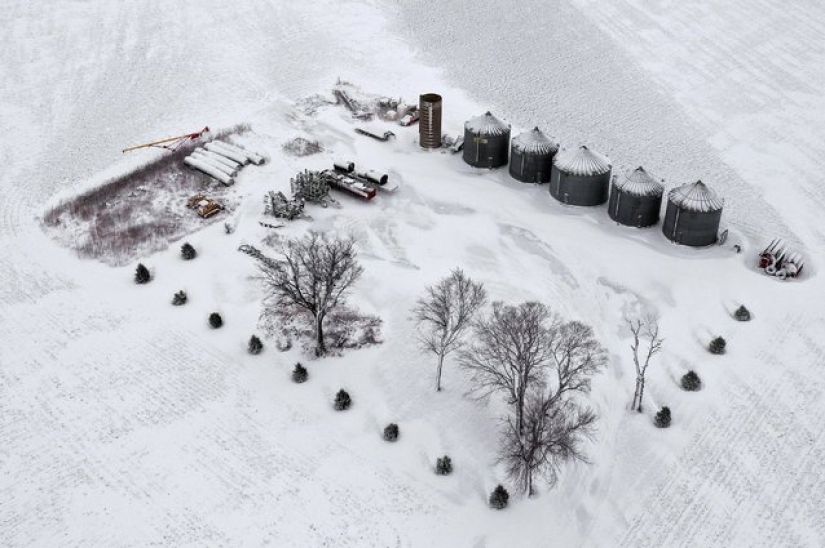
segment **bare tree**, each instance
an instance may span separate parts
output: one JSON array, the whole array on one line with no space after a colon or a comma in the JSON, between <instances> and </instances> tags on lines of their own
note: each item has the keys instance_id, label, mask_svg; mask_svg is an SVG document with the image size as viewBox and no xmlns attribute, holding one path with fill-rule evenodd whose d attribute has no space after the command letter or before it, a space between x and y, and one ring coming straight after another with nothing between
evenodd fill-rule
<instances>
[{"instance_id":1,"label":"bare tree","mask_svg":"<svg viewBox=\"0 0 825 548\"><path fill-rule=\"evenodd\" d=\"M591 409L583 408L572 400L556 398L554 394L546 392L532 394L527 400L524 411L524 425L520 428L512 417L508 418L500 452L500 462L504 463L511 479L518 484L523 492L529 495L534 495L534 481L537 476L545 478L551 487L555 484L563 464L570 461L588 462L581 446L584 439L591 438L594 432L594 425L597 417Z\"/></svg>"},{"instance_id":2,"label":"bare tree","mask_svg":"<svg viewBox=\"0 0 825 548\"><path fill-rule=\"evenodd\" d=\"M634 340L631 345L636 372L636 382L632 409L642 413L642 405L645 383L645 375L652 357L661 351L663 340L659 335L659 327L656 319L651 316L647 316L643 319L627 320ZM647 349L642 349L642 359L640 359L640 350L643 341Z\"/></svg>"},{"instance_id":3,"label":"bare tree","mask_svg":"<svg viewBox=\"0 0 825 548\"><path fill-rule=\"evenodd\" d=\"M524 407L528 391L532 388L540 388L545 382L540 370L550 362L552 334L560 321L542 303L526 302L516 306L495 302L491 314L475 323L473 344L459 351L459 363L473 373L474 388L470 391L484 398L495 392L502 392L506 395L508 403L515 406L516 426L520 431L523 424Z\"/></svg>"},{"instance_id":4,"label":"bare tree","mask_svg":"<svg viewBox=\"0 0 825 548\"><path fill-rule=\"evenodd\" d=\"M422 348L435 354L438 358L436 377L436 390L440 392L443 365L446 356L464 345L464 337L478 311L486 304L486 292L481 283L477 283L465 275L461 269L456 268L446 277L433 286L427 286L425 296L419 298L413 310L414 315L419 327L418 338Z\"/></svg>"},{"instance_id":5,"label":"bare tree","mask_svg":"<svg viewBox=\"0 0 825 548\"><path fill-rule=\"evenodd\" d=\"M550 332L551 341L550 345L555 375L555 387L550 397L559 400L572 392L587 393L590 389L590 378L606 364L607 356L605 349L596 341L592 327L577 321L572 321L563 323L556 322Z\"/></svg>"},{"instance_id":6,"label":"bare tree","mask_svg":"<svg viewBox=\"0 0 825 548\"><path fill-rule=\"evenodd\" d=\"M306 236L296 239L287 239L281 247L282 258L278 260L269 258L253 247L247 246L246 252L258 260L258 265L268 286L275 306L294 307L305 310L312 316L316 343L316 356L327 353L324 336L324 320L327 315L345 302L346 293L364 271L358 262L353 238L331 239L317 232L311 231Z\"/></svg>"}]
</instances>

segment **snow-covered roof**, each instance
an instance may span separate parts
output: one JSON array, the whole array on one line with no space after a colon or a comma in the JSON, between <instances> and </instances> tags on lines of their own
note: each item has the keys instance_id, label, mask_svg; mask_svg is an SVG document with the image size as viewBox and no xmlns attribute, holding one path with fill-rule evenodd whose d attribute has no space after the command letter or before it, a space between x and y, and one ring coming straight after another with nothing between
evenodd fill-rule
<instances>
[{"instance_id":1,"label":"snow-covered roof","mask_svg":"<svg viewBox=\"0 0 825 548\"><path fill-rule=\"evenodd\" d=\"M501 135L510 131L510 125L503 122L494 116L489 111L482 115L471 119L465 122L465 128L473 133L481 135Z\"/></svg>"},{"instance_id":2,"label":"snow-covered roof","mask_svg":"<svg viewBox=\"0 0 825 548\"><path fill-rule=\"evenodd\" d=\"M640 166L635 169L626 173L624 179L620 181L616 180L613 185L621 192L636 196L661 196L664 191L664 185L656 179L642 167Z\"/></svg>"},{"instance_id":3,"label":"snow-covered roof","mask_svg":"<svg viewBox=\"0 0 825 548\"><path fill-rule=\"evenodd\" d=\"M512 140L512 144L513 148L521 152L531 154L555 154L559 149L559 144L553 139L549 137L537 127L533 129L520 134Z\"/></svg>"},{"instance_id":4,"label":"snow-covered roof","mask_svg":"<svg viewBox=\"0 0 825 548\"><path fill-rule=\"evenodd\" d=\"M566 149L561 151L555 156L554 165L559 169L569 174L574 175L586 176L603 174L608 172L611 168L610 160L605 156L583 145L577 149Z\"/></svg>"},{"instance_id":5,"label":"snow-covered roof","mask_svg":"<svg viewBox=\"0 0 825 548\"><path fill-rule=\"evenodd\" d=\"M716 211L722 209L724 201L711 189L700 180L694 183L683 185L673 189L668 193L668 200L683 209L700 212L705 212Z\"/></svg>"}]
</instances>

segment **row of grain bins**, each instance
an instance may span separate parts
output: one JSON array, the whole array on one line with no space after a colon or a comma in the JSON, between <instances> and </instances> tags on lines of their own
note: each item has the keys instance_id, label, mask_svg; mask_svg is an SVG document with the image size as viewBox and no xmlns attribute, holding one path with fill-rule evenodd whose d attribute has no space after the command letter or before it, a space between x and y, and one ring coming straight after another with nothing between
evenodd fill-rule
<instances>
[{"instance_id":1,"label":"row of grain bins","mask_svg":"<svg viewBox=\"0 0 825 548\"><path fill-rule=\"evenodd\" d=\"M463 158L468 165L481 168L499 168L509 163L509 173L516 180L531 183L549 183L549 193L561 203L579 206L596 206L608 202L608 213L611 219L626 226L647 227L654 225L659 221L664 185L642 167L630 171L621 178L612 175L612 165L609 158L585 146L574 149L560 149L559 143L536 127L511 139L511 126L488 112L465 122ZM701 181L671 189L669 193L662 229L665 236L673 242L694 247L710 245L716 242L724 201Z\"/></svg>"}]
</instances>

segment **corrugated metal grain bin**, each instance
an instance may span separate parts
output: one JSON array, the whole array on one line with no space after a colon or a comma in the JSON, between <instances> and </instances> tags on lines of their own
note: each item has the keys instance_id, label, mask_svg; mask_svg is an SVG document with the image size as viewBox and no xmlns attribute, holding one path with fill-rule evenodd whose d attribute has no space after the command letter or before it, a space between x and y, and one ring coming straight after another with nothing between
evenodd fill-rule
<instances>
[{"instance_id":1,"label":"corrugated metal grain bin","mask_svg":"<svg viewBox=\"0 0 825 548\"><path fill-rule=\"evenodd\" d=\"M584 206L593 206L602 204L607 201L612 166L609 159L585 146L576 149L562 150L555 155L550 182L550 194L560 202L571 205Z\"/></svg>"},{"instance_id":2,"label":"corrugated metal grain bin","mask_svg":"<svg viewBox=\"0 0 825 548\"><path fill-rule=\"evenodd\" d=\"M524 132L512 139L509 168L509 173L515 179L523 182L536 183L544 183L549 182L554 158L559 149L559 144L545 134L536 126L533 130Z\"/></svg>"},{"instance_id":3,"label":"corrugated metal grain bin","mask_svg":"<svg viewBox=\"0 0 825 548\"><path fill-rule=\"evenodd\" d=\"M634 170L628 172L622 180L614 176L609 198L608 211L610 218L618 223L629 226L644 227L655 225L659 221L662 199L665 186L640 166Z\"/></svg>"},{"instance_id":4,"label":"corrugated metal grain bin","mask_svg":"<svg viewBox=\"0 0 825 548\"><path fill-rule=\"evenodd\" d=\"M489 112L465 122L463 153L463 160L471 166L483 168L496 168L507 164L508 158L510 135L510 125L499 120Z\"/></svg>"},{"instance_id":5,"label":"corrugated metal grain bin","mask_svg":"<svg viewBox=\"0 0 825 548\"><path fill-rule=\"evenodd\" d=\"M683 185L669 191L665 217L663 224L663 233L670 240L679 244L696 247L711 245L717 241L718 233L724 202L716 193L699 180L695 183Z\"/></svg>"},{"instance_id":6,"label":"corrugated metal grain bin","mask_svg":"<svg viewBox=\"0 0 825 548\"><path fill-rule=\"evenodd\" d=\"M422 148L439 148L441 144L442 132L441 134L442 122L442 97L434 93L426 93L419 96L419 111L420 115L419 126L419 143Z\"/></svg>"}]
</instances>

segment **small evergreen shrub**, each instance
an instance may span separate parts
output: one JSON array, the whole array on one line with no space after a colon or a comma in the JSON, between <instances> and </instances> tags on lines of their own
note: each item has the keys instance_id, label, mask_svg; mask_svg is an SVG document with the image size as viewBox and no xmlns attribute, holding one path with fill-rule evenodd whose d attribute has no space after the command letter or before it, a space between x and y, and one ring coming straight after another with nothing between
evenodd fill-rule
<instances>
[{"instance_id":1,"label":"small evergreen shrub","mask_svg":"<svg viewBox=\"0 0 825 548\"><path fill-rule=\"evenodd\" d=\"M296 363L295 367L292 373L292 380L297 383L301 383L305 382L308 378L308 372L306 368L300 363Z\"/></svg>"},{"instance_id":2,"label":"small evergreen shrub","mask_svg":"<svg viewBox=\"0 0 825 548\"><path fill-rule=\"evenodd\" d=\"M501 509L505 508L508 504L509 498L509 493L503 486L499 484L492 492L489 498L489 505L493 508L497 509Z\"/></svg>"},{"instance_id":3,"label":"small evergreen shrub","mask_svg":"<svg viewBox=\"0 0 825 548\"><path fill-rule=\"evenodd\" d=\"M654 421L655 426L659 428L666 428L670 426L671 422L671 412L668 406L663 406L660 410L656 415Z\"/></svg>"},{"instance_id":4,"label":"small evergreen shrub","mask_svg":"<svg viewBox=\"0 0 825 548\"><path fill-rule=\"evenodd\" d=\"M259 337L253 334L250 338L248 345L248 349L249 353L255 355L259 354L263 349L263 344Z\"/></svg>"},{"instance_id":5,"label":"small evergreen shrub","mask_svg":"<svg viewBox=\"0 0 825 548\"><path fill-rule=\"evenodd\" d=\"M399 434L399 430L398 425L394 423L391 423L384 428L383 436L386 441L393 442L397 441Z\"/></svg>"},{"instance_id":6,"label":"small evergreen shrub","mask_svg":"<svg viewBox=\"0 0 825 548\"><path fill-rule=\"evenodd\" d=\"M144 284L148 283L151 279L151 275L147 267L141 263L137 265L135 275L135 282L138 284Z\"/></svg>"},{"instance_id":7,"label":"small evergreen shrub","mask_svg":"<svg viewBox=\"0 0 825 548\"><path fill-rule=\"evenodd\" d=\"M218 312L212 312L209 317L209 323L212 328L215 329L222 327L223 323L222 317Z\"/></svg>"},{"instance_id":8,"label":"small evergreen shrub","mask_svg":"<svg viewBox=\"0 0 825 548\"><path fill-rule=\"evenodd\" d=\"M436 473L439 475L449 475L452 471L452 467L451 460L449 456L445 455L445 456L437 459L436 464Z\"/></svg>"},{"instance_id":9,"label":"small evergreen shrub","mask_svg":"<svg viewBox=\"0 0 825 548\"><path fill-rule=\"evenodd\" d=\"M749 310L742 304L734 313L734 318L739 321L749 321L751 318L751 314Z\"/></svg>"},{"instance_id":10,"label":"small evergreen shrub","mask_svg":"<svg viewBox=\"0 0 825 548\"><path fill-rule=\"evenodd\" d=\"M334 405L335 410L341 411L346 410L351 406L351 399L349 394L345 390L341 389L335 396Z\"/></svg>"},{"instance_id":11,"label":"small evergreen shrub","mask_svg":"<svg viewBox=\"0 0 825 548\"><path fill-rule=\"evenodd\" d=\"M197 255L195 248L187 242L182 245L181 250L181 255L184 260L190 260L194 259Z\"/></svg>"},{"instance_id":12,"label":"small evergreen shrub","mask_svg":"<svg viewBox=\"0 0 825 548\"><path fill-rule=\"evenodd\" d=\"M725 339L720 336L713 339L710 343L708 348L711 353L716 354L724 354L726 349L726 343Z\"/></svg>"},{"instance_id":13,"label":"small evergreen shrub","mask_svg":"<svg viewBox=\"0 0 825 548\"><path fill-rule=\"evenodd\" d=\"M173 297L172 304L176 306L180 306L186 304L188 298L186 292L182 290L176 292Z\"/></svg>"},{"instance_id":14,"label":"small evergreen shrub","mask_svg":"<svg viewBox=\"0 0 825 548\"><path fill-rule=\"evenodd\" d=\"M695 372L691 370L686 373L681 379L681 386L683 390L690 391L697 391L701 389L702 383L700 377Z\"/></svg>"}]
</instances>

